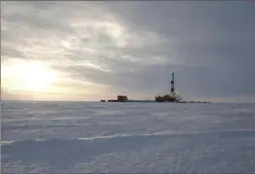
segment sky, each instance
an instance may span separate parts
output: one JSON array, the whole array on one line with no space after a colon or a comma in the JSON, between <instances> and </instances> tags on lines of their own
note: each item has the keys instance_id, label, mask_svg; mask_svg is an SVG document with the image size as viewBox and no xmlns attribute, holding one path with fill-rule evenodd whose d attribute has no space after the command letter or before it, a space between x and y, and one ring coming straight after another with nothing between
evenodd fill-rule
<instances>
[{"instance_id":1,"label":"sky","mask_svg":"<svg viewBox=\"0 0 255 174\"><path fill-rule=\"evenodd\" d=\"M222 102L255 102L255 82L254 78L255 72L255 2L251 1L215 1L158 1L124 1L120 2L114 1L99 1L95 2L83 1L9 1L1 1L1 100L66 100L70 101L112 99L120 94L125 95L132 99L154 99L155 95L164 94L170 90L171 73L175 72L175 88L185 100L208 100Z\"/></svg>"}]
</instances>

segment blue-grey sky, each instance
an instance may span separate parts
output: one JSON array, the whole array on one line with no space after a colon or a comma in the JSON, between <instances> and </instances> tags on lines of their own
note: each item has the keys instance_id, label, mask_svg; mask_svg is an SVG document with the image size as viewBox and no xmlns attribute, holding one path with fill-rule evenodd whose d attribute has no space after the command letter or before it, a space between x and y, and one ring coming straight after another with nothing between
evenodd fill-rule
<instances>
[{"instance_id":1,"label":"blue-grey sky","mask_svg":"<svg viewBox=\"0 0 255 174\"><path fill-rule=\"evenodd\" d=\"M30 100L98 100L102 98L114 98L119 94L125 94L132 98L153 99L155 95L162 94L169 89L171 73L175 71L176 79L176 88L185 100L200 99L218 101L234 102L238 100L245 102L255 102L255 82L254 78L255 72L255 2L249 1L244 2L240 1L208 1L204 2L200 1L135 1L117 2L113 1L83 2L38 1L8 2L1 2L1 91L3 99Z\"/></svg>"}]
</instances>

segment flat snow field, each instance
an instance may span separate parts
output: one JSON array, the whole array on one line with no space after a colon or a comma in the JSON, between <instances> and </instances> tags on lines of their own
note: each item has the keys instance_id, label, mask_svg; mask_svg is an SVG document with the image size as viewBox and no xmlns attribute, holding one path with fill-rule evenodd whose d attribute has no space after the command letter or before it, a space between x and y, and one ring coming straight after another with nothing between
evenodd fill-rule
<instances>
[{"instance_id":1,"label":"flat snow field","mask_svg":"<svg viewBox=\"0 0 255 174\"><path fill-rule=\"evenodd\" d=\"M110 103L86 102L2 102L1 119L1 162L2 173L98 173L107 172L111 173L227 173L255 173L255 104L187 104L165 103Z\"/></svg>"}]
</instances>

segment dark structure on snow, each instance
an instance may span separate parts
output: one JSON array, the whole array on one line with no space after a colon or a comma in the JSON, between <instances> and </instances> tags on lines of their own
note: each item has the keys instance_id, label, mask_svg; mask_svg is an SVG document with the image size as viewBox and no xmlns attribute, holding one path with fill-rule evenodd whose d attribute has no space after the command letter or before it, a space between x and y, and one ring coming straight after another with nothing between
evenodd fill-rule
<instances>
[{"instance_id":1,"label":"dark structure on snow","mask_svg":"<svg viewBox=\"0 0 255 174\"><path fill-rule=\"evenodd\" d=\"M175 91L174 84L174 73L172 73L172 77L171 84L170 94L166 94L162 96L158 95L160 96L155 96L155 101L158 102L178 102L182 99L181 98Z\"/></svg>"},{"instance_id":2,"label":"dark structure on snow","mask_svg":"<svg viewBox=\"0 0 255 174\"><path fill-rule=\"evenodd\" d=\"M127 96L119 95L117 96L117 100L108 100L108 102L127 102L128 100Z\"/></svg>"},{"instance_id":3,"label":"dark structure on snow","mask_svg":"<svg viewBox=\"0 0 255 174\"><path fill-rule=\"evenodd\" d=\"M117 96L117 100L108 100L108 102L168 102L185 103L211 103L209 102L196 102L192 101L190 102L186 101L182 101L182 100L179 94L175 92L175 84L174 73L172 73L172 78L171 83L170 81L171 87L169 93L167 94L156 96L155 95L155 100L128 100L128 97L123 95L119 95ZM101 100L101 102L106 102L106 100Z\"/></svg>"}]
</instances>

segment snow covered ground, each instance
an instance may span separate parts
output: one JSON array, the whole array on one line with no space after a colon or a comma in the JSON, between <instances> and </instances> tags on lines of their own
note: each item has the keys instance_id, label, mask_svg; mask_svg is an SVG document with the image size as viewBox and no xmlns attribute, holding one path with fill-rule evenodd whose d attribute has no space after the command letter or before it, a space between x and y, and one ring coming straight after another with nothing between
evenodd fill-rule
<instances>
[{"instance_id":1,"label":"snow covered ground","mask_svg":"<svg viewBox=\"0 0 255 174\"><path fill-rule=\"evenodd\" d=\"M52 172L63 173L97 173L101 172L120 173L235 173L255 173L255 104L197 104L141 103L114 103L80 102L40 102L34 103L30 102L3 102L1 116L1 133L2 137L1 146L1 166L3 173L48 173Z\"/></svg>"}]
</instances>

